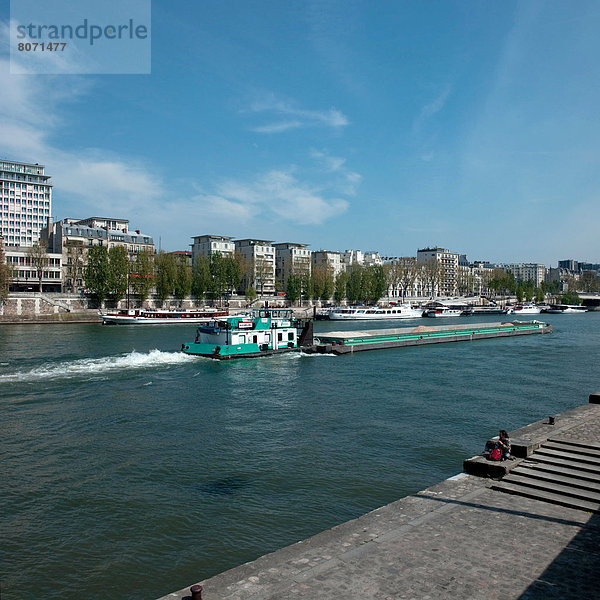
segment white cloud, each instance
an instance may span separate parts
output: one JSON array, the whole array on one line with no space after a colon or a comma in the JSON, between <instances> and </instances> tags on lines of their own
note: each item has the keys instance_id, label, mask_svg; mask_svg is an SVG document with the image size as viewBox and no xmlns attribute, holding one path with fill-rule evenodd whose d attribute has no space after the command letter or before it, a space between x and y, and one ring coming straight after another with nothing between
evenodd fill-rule
<instances>
[{"instance_id":1,"label":"white cloud","mask_svg":"<svg viewBox=\"0 0 600 600\"><path fill-rule=\"evenodd\" d=\"M278 120L267 124L253 127L252 130L259 133L279 133L293 129L308 127L323 126L335 129L347 126L349 122L346 116L340 111L333 107L327 110L310 110L301 108L295 102L281 99L271 94L267 94L253 102L242 112L257 113L266 113Z\"/></svg>"},{"instance_id":2,"label":"white cloud","mask_svg":"<svg viewBox=\"0 0 600 600\"><path fill-rule=\"evenodd\" d=\"M358 173L351 170L346 167L346 159L341 157L332 156L328 152L313 149L310 153L311 157L320 164L323 171L330 179L330 186L335 189L340 193L351 196L355 195L358 186L362 180L362 176Z\"/></svg>"},{"instance_id":3,"label":"white cloud","mask_svg":"<svg viewBox=\"0 0 600 600\"><path fill-rule=\"evenodd\" d=\"M137 161L92 148L79 148L75 151L63 151L53 140L64 125L63 112L69 103L81 100L90 89L90 80L75 76L23 75L11 75L7 51L9 31L7 23L0 23L0 46L3 55L0 60L0 145L6 158L40 163L46 165L54 186L54 213L62 193L78 199L77 209L83 217L103 211L122 214L124 209L141 209L162 194L162 182ZM64 197L61 206L64 211Z\"/></svg>"},{"instance_id":4,"label":"white cloud","mask_svg":"<svg viewBox=\"0 0 600 600\"><path fill-rule=\"evenodd\" d=\"M331 218L339 215L346 211L349 205L346 199L326 195L322 189L300 182L294 174L295 169L291 168L286 170L276 169L268 171L247 182L228 180L217 186L216 194L200 194L195 197L195 201L203 206L205 212L222 216L233 216L245 220L253 220L255 224L261 221L285 221L302 225L319 225Z\"/></svg>"}]
</instances>

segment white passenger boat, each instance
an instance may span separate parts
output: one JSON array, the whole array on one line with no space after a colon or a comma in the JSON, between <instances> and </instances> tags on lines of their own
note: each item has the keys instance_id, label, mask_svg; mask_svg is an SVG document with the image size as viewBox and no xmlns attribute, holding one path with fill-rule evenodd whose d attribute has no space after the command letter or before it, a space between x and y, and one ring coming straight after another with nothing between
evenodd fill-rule
<instances>
[{"instance_id":1,"label":"white passenger boat","mask_svg":"<svg viewBox=\"0 0 600 600\"><path fill-rule=\"evenodd\" d=\"M578 314L586 312L588 310L586 306L559 304L558 304L548 306L544 311L545 313L558 314Z\"/></svg>"},{"instance_id":2,"label":"white passenger boat","mask_svg":"<svg viewBox=\"0 0 600 600\"><path fill-rule=\"evenodd\" d=\"M381 320L400 319L421 318L423 311L421 308L414 308L406 303L401 305L390 306L352 307L337 307L329 310L329 320Z\"/></svg>"},{"instance_id":3,"label":"white passenger boat","mask_svg":"<svg viewBox=\"0 0 600 600\"><path fill-rule=\"evenodd\" d=\"M464 309L453 308L449 307L437 307L424 310L422 316L430 318L447 317L455 317L463 315Z\"/></svg>"},{"instance_id":4,"label":"white passenger boat","mask_svg":"<svg viewBox=\"0 0 600 600\"><path fill-rule=\"evenodd\" d=\"M183 310L185 309L177 310L128 309L114 312L98 312L104 324L178 324L205 323L219 317L227 317L230 313L226 310Z\"/></svg>"},{"instance_id":5,"label":"white passenger boat","mask_svg":"<svg viewBox=\"0 0 600 600\"><path fill-rule=\"evenodd\" d=\"M512 309L514 314L518 315L529 314L541 314L541 307L536 306L534 303L525 303L523 304L519 304Z\"/></svg>"},{"instance_id":6,"label":"white passenger boat","mask_svg":"<svg viewBox=\"0 0 600 600\"><path fill-rule=\"evenodd\" d=\"M434 301L425 305L422 316L431 318L446 317L455 317L465 315L472 314L472 307L469 307L466 303L458 302Z\"/></svg>"}]
</instances>

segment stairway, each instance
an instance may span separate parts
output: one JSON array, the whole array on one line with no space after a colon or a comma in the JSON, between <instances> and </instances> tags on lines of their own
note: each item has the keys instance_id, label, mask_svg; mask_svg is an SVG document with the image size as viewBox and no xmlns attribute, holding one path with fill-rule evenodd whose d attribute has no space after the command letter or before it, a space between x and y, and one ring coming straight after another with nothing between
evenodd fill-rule
<instances>
[{"instance_id":1,"label":"stairway","mask_svg":"<svg viewBox=\"0 0 600 600\"><path fill-rule=\"evenodd\" d=\"M589 512L600 513L600 446L557 439L550 439L537 450L522 462L500 481L493 485L492 489L507 493L519 495Z\"/></svg>"}]
</instances>

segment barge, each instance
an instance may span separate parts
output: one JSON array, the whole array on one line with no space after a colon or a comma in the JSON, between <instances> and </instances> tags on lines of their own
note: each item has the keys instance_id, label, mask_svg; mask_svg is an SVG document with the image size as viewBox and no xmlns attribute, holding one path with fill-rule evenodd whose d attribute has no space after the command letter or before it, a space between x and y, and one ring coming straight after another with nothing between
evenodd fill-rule
<instances>
[{"instance_id":1,"label":"barge","mask_svg":"<svg viewBox=\"0 0 600 600\"><path fill-rule=\"evenodd\" d=\"M470 341L493 338L523 335L551 333L552 328L549 324L539 321L518 321L499 323L487 323L471 325L423 326L408 328L331 332L318 334L319 342L311 349L304 349L308 352L344 354L360 351L447 342Z\"/></svg>"}]
</instances>

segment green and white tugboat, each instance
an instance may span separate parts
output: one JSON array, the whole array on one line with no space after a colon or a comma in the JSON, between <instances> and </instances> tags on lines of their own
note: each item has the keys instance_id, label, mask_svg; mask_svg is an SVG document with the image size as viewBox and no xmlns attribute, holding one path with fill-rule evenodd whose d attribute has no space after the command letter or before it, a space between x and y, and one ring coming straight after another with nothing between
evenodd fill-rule
<instances>
[{"instance_id":1,"label":"green and white tugboat","mask_svg":"<svg viewBox=\"0 0 600 600\"><path fill-rule=\"evenodd\" d=\"M213 320L198 327L194 342L182 344L182 351L187 354L220 359L255 357L300 350L306 346L313 346L313 322L295 318L291 309L273 308L254 309L250 315L233 316Z\"/></svg>"}]
</instances>

